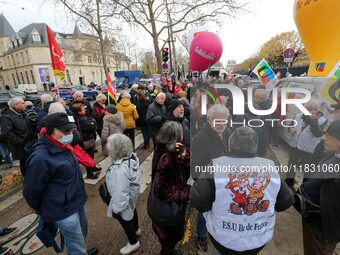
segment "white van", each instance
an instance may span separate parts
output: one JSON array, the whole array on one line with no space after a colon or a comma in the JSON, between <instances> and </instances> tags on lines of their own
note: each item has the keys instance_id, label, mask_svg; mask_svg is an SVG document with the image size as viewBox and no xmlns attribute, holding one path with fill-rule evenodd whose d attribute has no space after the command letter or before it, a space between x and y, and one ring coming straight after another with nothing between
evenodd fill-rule
<instances>
[{"instance_id":1,"label":"white van","mask_svg":"<svg viewBox=\"0 0 340 255\"><path fill-rule=\"evenodd\" d=\"M20 92L26 94L38 94L38 90L36 85L34 84L19 84L17 88L14 89L14 91Z\"/></svg>"},{"instance_id":2,"label":"white van","mask_svg":"<svg viewBox=\"0 0 340 255\"><path fill-rule=\"evenodd\" d=\"M325 77L291 77L287 78L284 78L275 86L280 88L282 87L289 88L302 88L306 89L311 92L312 99L316 99L320 101L321 105L320 109L323 114L326 118L329 116L330 104L325 102L320 94L320 90L323 85L329 79ZM295 119L296 114L300 113L300 110L294 105L288 105L286 119ZM289 144L291 137L291 135L288 128L281 127L279 133L280 137ZM288 95L288 98L296 97L297 98L305 97L305 94L293 93L290 95Z\"/></svg>"}]
</instances>

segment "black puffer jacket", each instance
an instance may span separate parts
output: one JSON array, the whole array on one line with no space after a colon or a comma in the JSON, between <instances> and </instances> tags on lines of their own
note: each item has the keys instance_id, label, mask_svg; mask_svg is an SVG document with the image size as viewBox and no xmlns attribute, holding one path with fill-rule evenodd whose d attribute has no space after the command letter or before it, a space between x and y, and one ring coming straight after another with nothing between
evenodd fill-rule
<instances>
[{"instance_id":1,"label":"black puffer jacket","mask_svg":"<svg viewBox=\"0 0 340 255\"><path fill-rule=\"evenodd\" d=\"M96 131L97 127L96 123L94 119L86 116L76 116L75 118L76 124L80 133L82 138L82 142L88 141L92 139L96 139ZM83 144L81 143L80 143L81 145Z\"/></svg>"},{"instance_id":2,"label":"black puffer jacket","mask_svg":"<svg viewBox=\"0 0 340 255\"><path fill-rule=\"evenodd\" d=\"M12 154L14 160L22 160L28 157L28 155L24 148L25 145L36 138L33 133L29 124L26 120L23 115L16 112L12 109L9 109L2 114L4 114L2 118L1 125L2 134L6 139L7 145Z\"/></svg>"},{"instance_id":3,"label":"black puffer jacket","mask_svg":"<svg viewBox=\"0 0 340 255\"><path fill-rule=\"evenodd\" d=\"M165 120L166 115L166 111L165 107L159 104L156 101L150 105L147 112L146 117L146 121L148 125L150 138L151 137L155 137L158 133Z\"/></svg>"}]
</instances>

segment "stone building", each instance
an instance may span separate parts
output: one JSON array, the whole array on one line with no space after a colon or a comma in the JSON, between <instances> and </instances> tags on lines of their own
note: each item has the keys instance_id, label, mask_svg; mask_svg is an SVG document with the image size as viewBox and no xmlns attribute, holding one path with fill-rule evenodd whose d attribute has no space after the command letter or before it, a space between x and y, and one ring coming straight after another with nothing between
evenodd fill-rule
<instances>
[{"instance_id":1,"label":"stone building","mask_svg":"<svg viewBox=\"0 0 340 255\"><path fill-rule=\"evenodd\" d=\"M51 61L47 38L46 27L46 23L33 23L15 32L11 25L4 16L0 13L0 88L4 90L6 85L13 89L19 84L36 84L39 90L43 90L42 83L56 82L51 66ZM82 33L76 25L72 34L68 34L53 32L56 39L64 55L64 61L66 65L66 82L76 84L88 84L92 82L99 84L103 84L106 80L103 67L98 37ZM119 53L113 51L112 44L107 37L105 40L105 50L107 57L107 65L112 77L115 70L127 70L128 66L128 61L127 57ZM59 79L57 79L57 84L64 83Z\"/></svg>"}]
</instances>

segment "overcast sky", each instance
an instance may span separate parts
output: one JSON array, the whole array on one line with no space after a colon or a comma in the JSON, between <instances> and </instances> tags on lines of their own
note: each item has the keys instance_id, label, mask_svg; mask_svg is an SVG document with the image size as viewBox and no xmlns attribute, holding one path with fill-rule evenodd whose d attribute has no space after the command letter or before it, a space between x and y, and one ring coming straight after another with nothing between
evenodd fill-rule
<instances>
[{"instance_id":1,"label":"overcast sky","mask_svg":"<svg viewBox=\"0 0 340 255\"><path fill-rule=\"evenodd\" d=\"M250 0L250 13L244 13L239 15L234 19L226 19L223 27L217 31L212 28L211 32L216 32L222 40L224 49L221 59L222 63L226 64L228 59L235 59L238 63L254 54L259 50L260 46L274 36L282 32L297 30L293 18L293 10L294 0ZM61 32L73 32L74 24L68 23L64 20L58 11L54 10L53 6L47 4L41 5L37 4L38 0L16 0L18 1L7 0L8 4L0 4L0 10L5 16L16 31L33 22L45 22L54 30ZM146 42L142 42L144 49L146 44L150 44L150 49L153 49L151 38Z\"/></svg>"}]
</instances>

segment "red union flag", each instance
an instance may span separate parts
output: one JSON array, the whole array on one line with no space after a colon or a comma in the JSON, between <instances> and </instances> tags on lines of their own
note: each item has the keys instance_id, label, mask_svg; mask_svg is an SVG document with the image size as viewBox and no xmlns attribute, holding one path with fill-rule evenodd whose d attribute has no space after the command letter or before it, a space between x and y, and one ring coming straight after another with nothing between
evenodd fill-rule
<instances>
[{"instance_id":1,"label":"red union flag","mask_svg":"<svg viewBox=\"0 0 340 255\"><path fill-rule=\"evenodd\" d=\"M107 81L108 89L109 103L110 105L110 98L112 98L117 104L117 91L112 81L109 73L107 73Z\"/></svg>"},{"instance_id":2,"label":"red union flag","mask_svg":"<svg viewBox=\"0 0 340 255\"><path fill-rule=\"evenodd\" d=\"M46 25L46 29L48 38L48 42L50 51L50 54L52 62L52 66L53 72L55 76L59 76L61 79L65 79L65 64L63 60L63 54L54 36L53 35L52 31L48 25Z\"/></svg>"}]
</instances>

